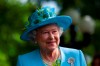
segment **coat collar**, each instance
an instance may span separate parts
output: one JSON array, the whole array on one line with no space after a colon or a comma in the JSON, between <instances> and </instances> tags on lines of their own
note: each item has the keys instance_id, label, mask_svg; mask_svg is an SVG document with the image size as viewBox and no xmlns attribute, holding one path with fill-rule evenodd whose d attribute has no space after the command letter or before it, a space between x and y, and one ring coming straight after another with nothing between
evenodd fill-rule
<instances>
[{"instance_id":1,"label":"coat collar","mask_svg":"<svg viewBox=\"0 0 100 66\"><path fill-rule=\"evenodd\" d=\"M68 48L59 47L61 54L61 66L70 66L71 63L67 62L71 60L69 59L72 58L75 60L75 59L71 53L70 53ZM42 61L40 62L41 66L43 65L44 66L44 62L43 61L39 50L38 49L38 54L36 55L40 55L37 57L41 59L38 60Z\"/></svg>"}]
</instances>

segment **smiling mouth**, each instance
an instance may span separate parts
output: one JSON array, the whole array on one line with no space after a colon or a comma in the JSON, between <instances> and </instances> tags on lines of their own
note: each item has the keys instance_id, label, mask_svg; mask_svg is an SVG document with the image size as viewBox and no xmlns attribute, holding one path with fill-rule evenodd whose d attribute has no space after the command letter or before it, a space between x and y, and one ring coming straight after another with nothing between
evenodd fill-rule
<instances>
[{"instance_id":1,"label":"smiling mouth","mask_svg":"<svg viewBox=\"0 0 100 66\"><path fill-rule=\"evenodd\" d=\"M52 42L47 42L47 44L54 44L56 42L54 41Z\"/></svg>"}]
</instances>

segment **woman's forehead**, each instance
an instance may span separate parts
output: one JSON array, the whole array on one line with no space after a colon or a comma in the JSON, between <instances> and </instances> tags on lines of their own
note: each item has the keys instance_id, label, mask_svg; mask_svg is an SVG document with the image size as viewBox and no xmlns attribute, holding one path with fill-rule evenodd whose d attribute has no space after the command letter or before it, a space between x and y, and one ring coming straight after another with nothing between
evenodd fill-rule
<instances>
[{"instance_id":1,"label":"woman's forehead","mask_svg":"<svg viewBox=\"0 0 100 66\"><path fill-rule=\"evenodd\" d=\"M60 27L56 24L49 24L44 26L43 26L37 29L37 31L43 30L54 29L58 29Z\"/></svg>"}]
</instances>

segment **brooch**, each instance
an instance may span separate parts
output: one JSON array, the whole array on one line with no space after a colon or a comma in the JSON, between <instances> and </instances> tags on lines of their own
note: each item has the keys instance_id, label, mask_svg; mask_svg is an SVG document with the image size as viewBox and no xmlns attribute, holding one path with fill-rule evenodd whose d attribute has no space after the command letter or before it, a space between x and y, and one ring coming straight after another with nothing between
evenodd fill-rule
<instances>
[{"instance_id":1,"label":"brooch","mask_svg":"<svg viewBox=\"0 0 100 66\"><path fill-rule=\"evenodd\" d=\"M71 56L68 60L68 63L72 66L74 66L75 59L72 57Z\"/></svg>"}]
</instances>

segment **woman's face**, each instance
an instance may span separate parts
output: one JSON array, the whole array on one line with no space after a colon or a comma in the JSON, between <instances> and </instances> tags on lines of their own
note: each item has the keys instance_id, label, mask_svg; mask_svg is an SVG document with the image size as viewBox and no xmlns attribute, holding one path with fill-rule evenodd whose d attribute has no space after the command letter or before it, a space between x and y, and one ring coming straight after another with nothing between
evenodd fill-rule
<instances>
[{"instance_id":1,"label":"woman's face","mask_svg":"<svg viewBox=\"0 0 100 66\"><path fill-rule=\"evenodd\" d=\"M36 35L36 41L38 42L39 46L42 50L47 50L51 51L57 48L58 48L58 46L60 42L60 35L59 30L60 30L57 26L56 24L49 24L51 25L47 25L38 29L37 28Z\"/></svg>"}]
</instances>

